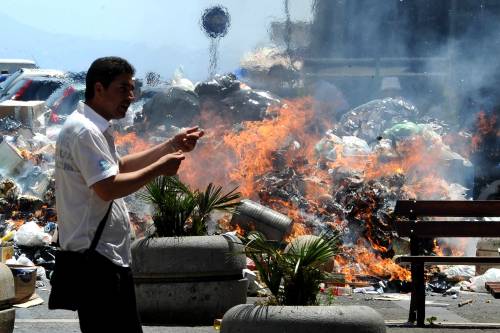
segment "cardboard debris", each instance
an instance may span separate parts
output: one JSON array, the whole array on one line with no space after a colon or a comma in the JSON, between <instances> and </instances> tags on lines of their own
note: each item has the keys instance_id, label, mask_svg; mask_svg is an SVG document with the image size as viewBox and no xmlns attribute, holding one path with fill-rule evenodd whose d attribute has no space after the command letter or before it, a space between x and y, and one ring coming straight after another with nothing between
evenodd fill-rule
<instances>
[{"instance_id":1,"label":"cardboard debris","mask_svg":"<svg viewBox=\"0 0 500 333\"><path fill-rule=\"evenodd\" d=\"M13 174L17 172L21 166L24 160L17 148L16 148L6 141L4 139L0 144L0 169L6 174Z\"/></svg>"},{"instance_id":2,"label":"cardboard debris","mask_svg":"<svg viewBox=\"0 0 500 333\"><path fill-rule=\"evenodd\" d=\"M17 304L14 304L13 307L20 308L27 308L42 304L44 303L44 301L40 296L35 293L31 295L31 296L26 302Z\"/></svg>"},{"instance_id":3,"label":"cardboard debris","mask_svg":"<svg viewBox=\"0 0 500 333\"><path fill-rule=\"evenodd\" d=\"M37 119L47 110L46 105L44 101L23 101L7 100L0 103L0 118L10 116L19 121L24 125L30 128L36 127L40 127L42 124L39 123Z\"/></svg>"}]
</instances>

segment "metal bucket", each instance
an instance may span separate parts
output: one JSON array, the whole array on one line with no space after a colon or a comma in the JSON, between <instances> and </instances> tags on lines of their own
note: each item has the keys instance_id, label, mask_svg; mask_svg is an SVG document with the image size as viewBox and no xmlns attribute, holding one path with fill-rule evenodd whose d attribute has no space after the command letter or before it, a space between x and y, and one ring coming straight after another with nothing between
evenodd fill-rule
<instances>
[{"instance_id":1,"label":"metal bucket","mask_svg":"<svg viewBox=\"0 0 500 333\"><path fill-rule=\"evenodd\" d=\"M254 230L262 232L268 240L274 240L281 241L285 236L291 232L292 226L292 219L287 216L269 208L258 203L248 199L244 199L238 207L236 214L233 215L231 222L232 225L238 225L245 230L249 231Z\"/></svg>"},{"instance_id":2,"label":"metal bucket","mask_svg":"<svg viewBox=\"0 0 500 333\"><path fill-rule=\"evenodd\" d=\"M500 256L500 239L496 238L481 238L477 244L476 251L476 256L480 257L481 256ZM498 265L476 264L476 275L480 275L485 273L489 268L500 268L500 266Z\"/></svg>"}]
</instances>

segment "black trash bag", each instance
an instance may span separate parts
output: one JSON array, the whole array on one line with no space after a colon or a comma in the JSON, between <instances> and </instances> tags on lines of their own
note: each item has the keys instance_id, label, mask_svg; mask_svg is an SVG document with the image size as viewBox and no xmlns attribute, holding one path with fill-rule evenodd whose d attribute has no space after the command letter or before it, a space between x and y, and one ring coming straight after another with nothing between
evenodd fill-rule
<instances>
[{"instance_id":1,"label":"black trash bag","mask_svg":"<svg viewBox=\"0 0 500 333\"><path fill-rule=\"evenodd\" d=\"M406 293L411 292L411 282L407 281L397 280L389 280L391 281L387 281L383 289L385 293Z\"/></svg>"},{"instance_id":2,"label":"black trash bag","mask_svg":"<svg viewBox=\"0 0 500 333\"><path fill-rule=\"evenodd\" d=\"M214 96L219 98L223 98L228 95L236 91L240 90L240 81L238 81L235 75L230 73L223 75L217 75L212 79L208 81L198 83L196 86L194 91L201 97L204 96Z\"/></svg>"},{"instance_id":3,"label":"black trash bag","mask_svg":"<svg viewBox=\"0 0 500 333\"><path fill-rule=\"evenodd\" d=\"M145 122L147 128L151 128L162 125L173 125L179 127L188 126L195 116L199 115L200 107L198 95L195 92L178 87L169 87L164 91L157 93L148 101L143 105L143 114Z\"/></svg>"},{"instance_id":4,"label":"black trash bag","mask_svg":"<svg viewBox=\"0 0 500 333\"><path fill-rule=\"evenodd\" d=\"M445 274L435 274L437 275L433 276L429 283L427 284L427 288L433 292L442 294L444 293L454 285L448 281Z\"/></svg>"},{"instance_id":5,"label":"black trash bag","mask_svg":"<svg viewBox=\"0 0 500 333\"><path fill-rule=\"evenodd\" d=\"M271 106L275 106L279 105L280 101L269 93L267 92L247 89L249 90L239 90L232 93L226 97L221 101L225 108L225 112L231 115L235 122L248 121L261 120L265 117L267 109Z\"/></svg>"}]
</instances>

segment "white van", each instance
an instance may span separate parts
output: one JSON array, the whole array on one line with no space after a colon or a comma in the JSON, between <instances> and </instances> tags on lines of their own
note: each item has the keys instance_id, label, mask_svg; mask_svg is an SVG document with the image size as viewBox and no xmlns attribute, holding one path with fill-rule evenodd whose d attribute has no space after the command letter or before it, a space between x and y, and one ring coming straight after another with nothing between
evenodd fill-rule
<instances>
[{"instance_id":1,"label":"white van","mask_svg":"<svg viewBox=\"0 0 500 333\"><path fill-rule=\"evenodd\" d=\"M14 72L21 68L37 68L35 61L26 59L0 59L0 74L9 74Z\"/></svg>"}]
</instances>

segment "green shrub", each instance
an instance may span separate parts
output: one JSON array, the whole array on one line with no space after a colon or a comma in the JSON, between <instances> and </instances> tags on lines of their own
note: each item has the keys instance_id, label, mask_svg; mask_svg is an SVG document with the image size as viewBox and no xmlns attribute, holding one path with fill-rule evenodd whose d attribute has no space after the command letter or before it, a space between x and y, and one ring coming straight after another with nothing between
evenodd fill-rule
<instances>
[{"instance_id":1,"label":"green shrub","mask_svg":"<svg viewBox=\"0 0 500 333\"><path fill-rule=\"evenodd\" d=\"M214 186L211 182L204 191L197 190L193 191L176 177L160 176L146 185L144 192L141 192L140 197L144 201L153 205L154 212L152 217L155 230L151 236L160 237L185 236L191 235L198 236L207 234L207 219L211 212L215 210L224 211L233 213L239 203L240 193L236 192L236 188L224 194L221 186Z\"/></svg>"},{"instance_id":2,"label":"green shrub","mask_svg":"<svg viewBox=\"0 0 500 333\"><path fill-rule=\"evenodd\" d=\"M278 243L266 240L265 236L258 232L250 232L244 239L246 255L253 260L262 280L271 292L273 299L269 302L281 305L312 305L317 304L317 296L319 292L319 283L325 279L325 272L321 267L339 252L339 240L338 233L328 235L324 234L302 242L292 242L285 251Z\"/></svg>"}]
</instances>

